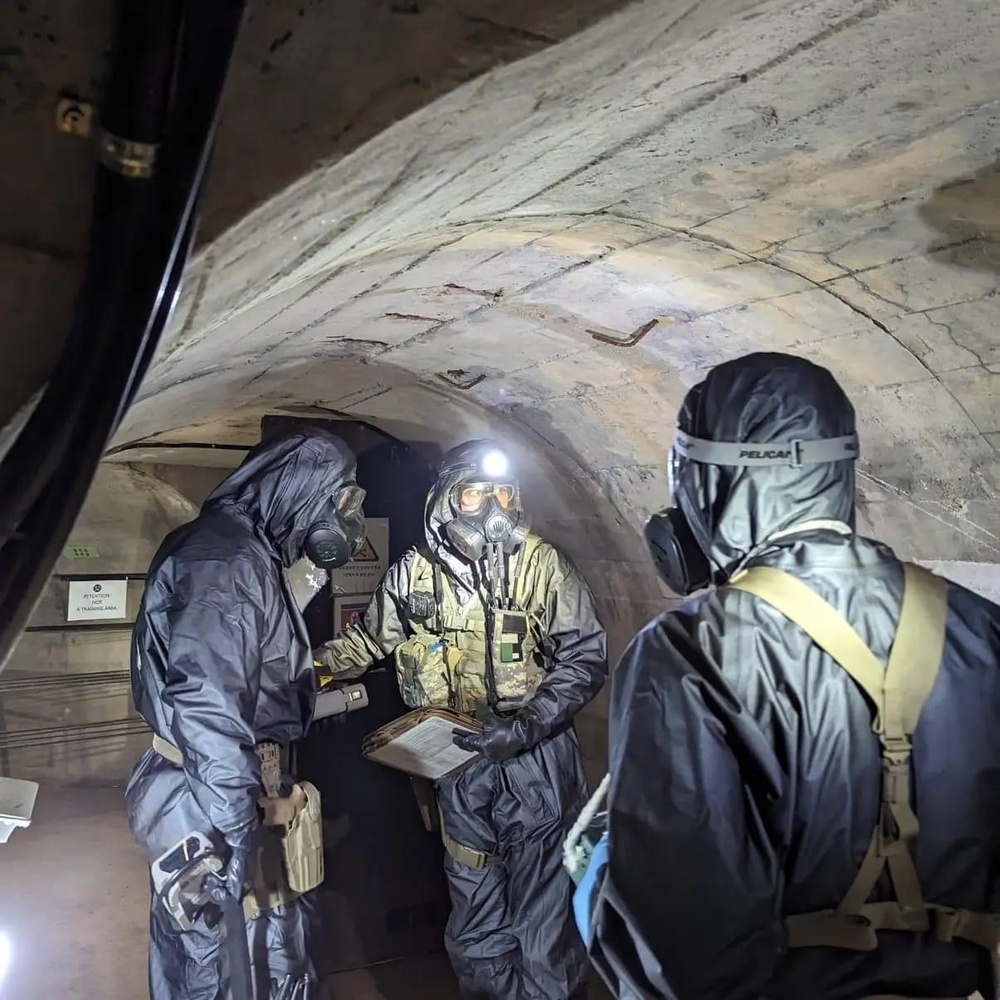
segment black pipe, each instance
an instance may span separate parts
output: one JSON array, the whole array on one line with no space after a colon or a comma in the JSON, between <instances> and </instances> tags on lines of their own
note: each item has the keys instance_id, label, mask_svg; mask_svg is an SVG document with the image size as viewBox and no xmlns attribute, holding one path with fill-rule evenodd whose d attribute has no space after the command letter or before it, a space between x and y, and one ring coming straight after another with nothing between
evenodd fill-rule
<instances>
[{"instance_id":1,"label":"black pipe","mask_svg":"<svg viewBox=\"0 0 1000 1000\"><path fill-rule=\"evenodd\" d=\"M112 573L75 574L52 574L51 579L55 581L70 582L111 581L134 581L145 580L147 576L146 572L138 573Z\"/></svg>"},{"instance_id":2,"label":"black pipe","mask_svg":"<svg viewBox=\"0 0 1000 1000\"><path fill-rule=\"evenodd\" d=\"M97 167L86 268L69 336L43 395L0 466L0 544L11 538L63 459L64 450L92 379L98 377L105 354L120 337L118 314L133 289L128 257L141 244L149 213L153 178L126 177L102 164ZM111 72L102 120L107 130L118 137L149 143L162 141L183 8L179 0L152 0L140 3L125 0L119 3Z\"/></svg>"},{"instance_id":3,"label":"black pipe","mask_svg":"<svg viewBox=\"0 0 1000 1000\"><path fill-rule=\"evenodd\" d=\"M159 344L162 334L166 328L179 296L184 272L195 242L197 219L194 208L200 196L204 180L204 174L199 179L197 189L190 194L189 213L158 293L158 298L150 323L150 333L140 354L136 360L133 371L119 404L114 423L115 430L131 405Z\"/></svg>"},{"instance_id":4,"label":"black pipe","mask_svg":"<svg viewBox=\"0 0 1000 1000\"><path fill-rule=\"evenodd\" d=\"M131 631L135 625L133 621L123 622L88 624L75 622L55 625L48 625L26 626L23 630L23 634L36 633L91 632L95 633L113 631Z\"/></svg>"},{"instance_id":5,"label":"black pipe","mask_svg":"<svg viewBox=\"0 0 1000 1000\"><path fill-rule=\"evenodd\" d=\"M105 454L106 459L133 450L153 450L157 449L172 450L204 450L249 452L254 445L240 445L199 442L154 442L132 441L109 449Z\"/></svg>"},{"instance_id":6,"label":"black pipe","mask_svg":"<svg viewBox=\"0 0 1000 1000\"><path fill-rule=\"evenodd\" d=\"M96 671L68 674L24 674L12 677L9 674L0 681L0 693L12 693L35 692L41 689L45 691L54 692L68 687L121 685L129 682L131 673L127 670Z\"/></svg>"},{"instance_id":7,"label":"black pipe","mask_svg":"<svg viewBox=\"0 0 1000 1000\"><path fill-rule=\"evenodd\" d=\"M147 209L137 213L135 200L119 201L132 178L121 178L106 166L99 167L91 234L92 254L78 306L69 356L76 355L73 392L63 397L58 428L52 429L52 383L23 432L0 468L0 542L7 538L0 552L0 669L5 665L72 527L107 442L138 387L175 300L184 263L194 235L194 213L217 124L219 102L243 10L243 0L215 0L211 5L192 0L184 8L180 54L170 109L153 181L139 181ZM42 468L30 481L32 506L10 497L19 470ZM154 106L145 90L135 103L148 109ZM89 336L90 353L81 354L80 332ZM126 59L116 65L135 66Z\"/></svg>"},{"instance_id":8,"label":"black pipe","mask_svg":"<svg viewBox=\"0 0 1000 1000\"><path fill-rule=\"evenodd\" d=\"M0 774L8 776L11 776L9 752L3 741L7 738L8 731L5 707L2 695L0 695Z\"/></svg>"},{"instance_id":9,"label":"black pipe","mask_svg":"<svg viewBox=\"0 0 1000 1000\"><path fill-rule=\"evenodd\" d=\"M109 720L105 722L79 724L74 726L46 727L5 733L0 740L0 750L13 751L21 751L98 740L103 740L150 734L149 728L140 718Z\"/></svg>"}]
</instances>

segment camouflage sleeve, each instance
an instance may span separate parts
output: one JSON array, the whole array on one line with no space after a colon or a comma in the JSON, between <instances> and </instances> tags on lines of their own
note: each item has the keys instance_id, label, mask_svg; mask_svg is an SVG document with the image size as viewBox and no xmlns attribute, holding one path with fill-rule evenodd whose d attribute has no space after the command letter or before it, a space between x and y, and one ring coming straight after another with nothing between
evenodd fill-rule
<instances>
[{"instance_id":1,"label":"camouflage sleeve","mask_svg":"<svg viewBox=\"0 0 1000 1000\"><path fill-rule=\"evenodd\" d=\"M318 682L321 689L333 681L342 681L361 676L372 664L392 654L398 645L408 637L409 632L405 616L412 552L408 552L389 569L372 596L361 621L348 626L333 639L314 651Z\"/></svg>"},{"instance_id":2,"label":"camouflage sleeve","mask_svg":"<svg viewBox=\"0 0 1000 1000\"><path fill-rule=\"evenodd\" d=\"M522 711L528 718L534 744L568 724L601 690L608 676L607 638L605 629L598 616L593 594L583 577L568 559L552 546L544 543L539 549L540 563L536 586L545 588L545 593L537 595L537 603L546 609L542 638L549 654L548 672L531 699Z\"/></svg>"}]
</instances>

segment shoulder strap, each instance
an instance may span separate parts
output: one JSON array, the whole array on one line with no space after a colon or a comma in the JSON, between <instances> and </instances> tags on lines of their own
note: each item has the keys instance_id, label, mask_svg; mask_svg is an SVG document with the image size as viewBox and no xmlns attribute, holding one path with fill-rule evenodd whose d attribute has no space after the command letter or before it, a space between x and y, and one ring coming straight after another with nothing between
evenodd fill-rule
<instances>
[{"instance_id":1,"label":"shoulder strap","mask_svg":"<svg viewBox=\"0 0 1000 1000\"><path fill-rule=\"evenodd\" d=\"M418 547L415 551L410 567L409 580L409 588L411 592L420 584L426 583L430 578L432 574L432 562Z\"/></svg>"},{"instance_id":2,"label":"shoulder strap","mask_svg":"<svg viewBox=\"0 0 1000 1000\"><path fill-rule=\"evenodd\" d=\"M765 601L794 623L844 669L865 692L874 704L876 711L874 726L876 733L881 732L882 700L884 668L855 630L827 601L800 580L780 570L769 567L754 567L734 578L728 586L751 594Z\"/></svg>"},{"instance_id":3,"label":"shoulder strap","mask_svg":"<svg viewBox=\"0 0 1000 1000\"><path fill-rule=\"evenodd\" d=\"M892 648L885 669L847 620L806 584L781 570L757 566L734 578L729 586L761 598L794 623L845 670L866 693L875 706L874 730L882 746L883 783L880 821L855 879L836 911L796 915L786 920L790 946L827 945L867 950L876 946L875 930L883 929L927 931L931 921L907 842L917 836L919 825L910 803L910 738L937 675L943 652L947 611L946 582L918 566L904 563L904 594ZM897 900L887 903L867 903L870 895L887 864Z\"/></svg>"},{"instance_id":4,"label":"shoulder strap","mask_svg":"<svg viewBox=\"0 0 1000 1000\"><path fill-rule=\"evenodd\" d=\"M517 569L511 595L517 607L524 610L529 570L542 540L536 535L529 533L525 539L518 554Z\"/></svg>"},{"instance_id":5,"label":"shoulder strap","mask_svg":"<svg viewBox=\"0 0 1000 1000\"><path fill-rule=\"evenodd\" d=\"M847 620L816 592L794 576L770 567L755 567L735 577L728 585L764 600L797 625L859 684L873 702L876 712L873 728L885 742L909 736L915 728L923 705L935 681L943 650L947 607L946 582L918 566L904 563L904 595L894 641L886 668L878 660Z\"/></svg>"}]
</instances>

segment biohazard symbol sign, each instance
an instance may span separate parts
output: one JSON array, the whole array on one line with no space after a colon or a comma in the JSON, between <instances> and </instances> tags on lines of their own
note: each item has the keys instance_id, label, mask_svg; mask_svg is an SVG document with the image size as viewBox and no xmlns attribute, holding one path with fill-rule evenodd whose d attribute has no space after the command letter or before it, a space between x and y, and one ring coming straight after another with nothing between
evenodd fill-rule
<instances>
[{"instance_id":1,"label":"biohazard symbol sign","mask_svg":"<svg viewBox=\"0 0 1000 1000\"><path fill-rule=\"evenodd\" d=\"M379 557L371 541L370 537L366 537L363 545L360 551L353 557L353 561L358 562L379 562Z\"/></svg>"}]
</instances>

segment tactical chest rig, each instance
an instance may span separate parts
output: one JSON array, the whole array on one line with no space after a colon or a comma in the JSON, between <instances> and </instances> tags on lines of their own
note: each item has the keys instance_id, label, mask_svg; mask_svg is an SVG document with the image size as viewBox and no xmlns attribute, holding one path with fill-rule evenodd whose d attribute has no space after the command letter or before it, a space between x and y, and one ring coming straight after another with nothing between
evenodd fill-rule
<instances>
[{"instance_id":1,"label":"tactical chest rig","mask_svg":"<svg viewBox=\"0 0 1000 1000\"><path fill-rule=\"evenodd\" d=\"M400 691L409 708L448 707L474 716L490 709L501 711L515 710L533 693L545 674L539 662L538 622L528 607L531 597L530 577L534 571L540 539L530 534L512 559L511 576L504 575L493 596L481 587L476 599L461 605L450 582L439 566L418 552L411 566L406 619L414 635L396 648L395 659Z\"/></svg>"},{"instance_id":2,"label":"tactical chest rig","mask_svg":"<svg viewBox=\"0 0 1000 1000\"><path fill-rule=\"evenodd\" d=\"M905 585L899 620L887 666L883 667L852 626L826 601L798 579L775 568L754 567L734 577L729 586L761 598L796 625L845 670L873 702L876 709L873 728L881 743L883 783L880 818L856 877L839 905L832 909L786 916L784 922L788 948L823 946L870 952L878 947L877 931L885 930L930 933L943 943L962 938L994 951L1000 943L1000 914L981 913L925 902L909 845L919 833L919 823L910 803L910 739L935 681L943 653L947 612L946 582L917 566L904 563ZM869 897L887 866L895 900L870 902Z\"/></svg>"}]
</instances>

